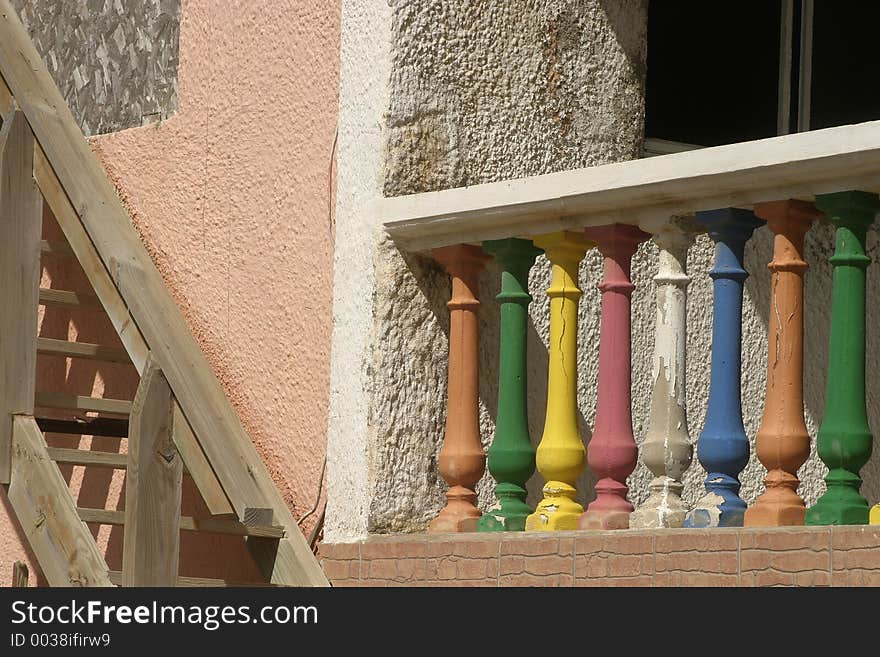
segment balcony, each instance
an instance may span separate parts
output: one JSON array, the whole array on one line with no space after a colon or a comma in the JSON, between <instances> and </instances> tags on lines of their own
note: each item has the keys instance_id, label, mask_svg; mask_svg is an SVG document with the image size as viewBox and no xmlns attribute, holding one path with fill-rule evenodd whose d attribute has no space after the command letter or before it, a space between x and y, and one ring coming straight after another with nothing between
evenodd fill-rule
<instances>
[{"instance_id":1,"label":"balcony","mask_svg":"<svg viewBox=\"0 0 880 657\"><path fill-rule=\"evenodd\" d=\"M877 584L880 563L880 510L876 464L869 460L878 421L876 367L876 342L866 339L866 305L878 292L867 239L880 205L880 121L527 178L386 199L371 209L406 262L431 263L449 277L446 399L431 400L446 422L439 452L429 465L445 482L445 505L424 524L398 522L417 531L325 543L322 552L328 576L338 584L656 585ZM653 363L649 376L634 376L632 297L649 287L655 318L648 330L640 324L637 359ZM743 365L744 296L764 317L767 346ZM584 348L582 298L586 286L599 283L589 315L598 322L598 350ZM688 364L688 335L711 332L711 358ZM713 290L705 305L687 308L690 279L709 276ZM713 263L699 271L687 265L695 240L714 248ZM543 257L549 262L550 280L546 290L529 289L530 274ZM763 407L743 422L743 375ZM760 489L742 493L740 475L749 463L760 470ZM495 308L481 286L481 276L490 267L497 275ZM535 353L536 312L549 329L542 353ZM653 272L653 285L634 284L633 260ZM830 258L805 253L805 235L813 232ZM699 470L699 495L689 501L682 492L689 474ZM814 294L804 276L824 276L829 298ZM805 411L805 375L812 390L822 387L822 400ZM585 258L601 264L601 280L583 280ZM805 352L805 320L811 350L819 334L828 358ZM708 386L687 386L688 371L705 371ZM537 368L545 383L542 399L527 382ZM584 400L582 378L596 379L595 397ZM541 432L528 421L546 399ZM767 244L766 254L748 244L758 230ZM767 277L766 285L745 289L748 277ZM391 489L400 490L394 470L384 470ZM498 339L488 347L479 332L488 329ZM407 398L409 391L396 389L385 396ZM757 368L767 375L756 392ZM633 417L637 400L648 412ZM497 393L487 399L488 379ZM594 419L581 411L594 405Z\"/></svg>"}]
</instances>

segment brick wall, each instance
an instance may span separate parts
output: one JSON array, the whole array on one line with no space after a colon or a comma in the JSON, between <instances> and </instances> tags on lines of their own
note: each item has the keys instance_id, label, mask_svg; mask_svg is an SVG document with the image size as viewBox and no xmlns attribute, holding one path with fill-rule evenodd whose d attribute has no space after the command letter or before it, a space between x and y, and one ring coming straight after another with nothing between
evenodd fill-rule
<instances>
[{"instance_id":1,"label":"brick wall","mask_svg":"<svg viewBox=\"0 0 880 657\"><path fill-rule=\"evenodd\" d=\"M691 529L603 532L560 532L550 535L523 533L450 535L398 535L376 536L357 544L321 544L320 555L326 574L335 586L763 586L784 585L807 586L880 586L880 526L758 529Z\"/></svg>"}]
</instances>

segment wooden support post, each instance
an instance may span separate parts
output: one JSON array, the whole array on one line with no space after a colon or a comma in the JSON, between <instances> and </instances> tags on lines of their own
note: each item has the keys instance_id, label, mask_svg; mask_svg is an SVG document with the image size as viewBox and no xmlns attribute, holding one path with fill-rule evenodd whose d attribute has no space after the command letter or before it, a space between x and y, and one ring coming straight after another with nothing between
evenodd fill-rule
<instances>
[{"instance_id":1,"label":"wooden support post","mask_svg":"<svg viewBox=\"0 0 880 657\"><path fill-rule=\"evenodd\" d=\"M869 520L868 502L860 492L861 483L860 472L871 456L873 439L867 419L865 378L866 370L866 273L870 260L865 251L867 230L880 208L878 194L856 191L849 191L816 196L816 204L836 227L836 249L832 257L833 277L829 358L824 416L818 434L818 454L829 470L826 478L827 490L806 514L806 525L836 525L867 524Z\"/></svg>"},{"instance_id":2,"label":"wooden support post","mask_svg":"<svg viewBox=\"0 0 880 657\"><path fill-rule=\"evenodd\" d=\"M33 178L34 137L23 112L15 111L6 116L0 134L0 484L10 483L13 413L32 415L35 387L37 321L39 290L42 213L42 201Z\"/></svg>"},{"instance_id":3,"label":"wooden support post","mask_svg":"<svg viewBox=\"0 0 880 657\"><path fill-rule=\"evenodd\" d=\"M654 383L648 427L640 452L642 461L654 476L649 488L650 494L641 507L630 515L630 527L636 529L681 527L688 509L680 497L683 490L682 476L692 462L693 450L689 437L686 404L687 287L690 279L686 272L687 252L693 241L693 228L680 218L666 222L656 230L653 238L659 249L658 274L654 277L657 299L653 371Z\"/></svg>"},{"instance_id":4,"label":"wooden support post","mask_svg":"<svg viewBox=\"0 0 880 657\"><path fill-rule=\"evenodd\" d=\"M797 471L810 455L810 438L805 424L803 406L803 326L804 276L808 267L803 255L804 239L814 220L821 215L811 203L793 200L755 204L755 214L766 221L774 236L773 258L768 267L771 272L771 294L768 327L768 373L763 419L756 436L756 454L768 471L764 481L766 491L745 511L744 526L772 526L803 525L806 509L804 501L797 493L799 483Z\"/></svg>"},{"instance_id":5,"label":"wooden support post","mask_svg":"<svg viewBox=\"0 0 880 657\"><path fill-rule=\"evenodd\" d=\"M498 406L495 437L488 451L488 467L496 483L497 505L486 512L478 523L478 531L523 531L527 517L532 511L526 503L526 483L535 471L535 452L529 436L527 405L527 354L528 306L532 299L528 291L528 275L536 257L542 252L528 240L509 238L484 242L483 249L494 256L501 269L501 290L497 297L501 307Z\"/></svg>"},{"instance_id":6,"label":"wooden support post","mask_svg":"<svg viewBox=\"0 0 880 657\"><path fill-rule=\"evenodd\" d=\"M13 565L12 587L17 588L28 587L29 569L25 563L17 560Z\"/></svg>"},{"instance_id":7,"label":"wooden support post","mask_svg":"<svg viewBox=\"0 0 880 657\"><path fill-rule=\"evenodd\" d=\"M452 280L452 293L448 306L450 310L447 411L444 441L439 456L439 471L448 485L447 504L430 524L429 531L436 532L476 531L476 521L482 516L476 506L475 486L485 470L485 457L480 438L478 395L479 391L478 326L477 312L480 304L477 297L479 273L489 259L478 246L458 245L432 251L434 258L445 267Z\"/></svg>"},{"instance_id":8,"label":"wooden support post","mask_svg":"<svg viewBox=\"0 0 880 657\"><path fill-rule=\"evenodd\" d=\"M126 479L125 525L123 555L123 586L174 586L178 576L180 511L183 465L173 441L173 396L162 371L149 358L135 397L130 418L129 455Z\"/></svg>"},{"instance_id":9,"label":"wooden support post","mask_svg":"<svg viewBox=\"0 0 880 657\"><path fill-rule=\"evenodd\" d=\"M589 248L593 246L582 233L560 232L536 237L534 243L544 250L552 266L551 283L547 291L550 302L550 325L547 404L543 434L536 453L536 465L544 480L543 498L526 521L526 531L575 530L583 508L576 500L576 483L584 468L585 448L577 424L577 351L578 303L583 293L578 286L579 266Z\"/></svg>"},{"instance_id":10,"label":"wooden support post","mask_svg":"<svg viewBox=\"0 0 880 657\"><path fill-rule=\"evenodd\" d=\"M45 441L33 417L18 415L13 419L13 449L15 465L8 492L10 502L49 585L59 587L82 586L111 586L106 563L86 525L81 521L67 485L54 461L50 459Z\"/></svg>"},{"instance_id":11,"label":"wooden support post","mask_svg":"<svg viewBox=\"0 0 880 657\"><path fill-rule=\"evenodd\" d=\"M709 272L713 280L713 313L712 356L708 406L704 427L697 443L698 459L708 473L705 481L706 493L688 514L685 521L685 527L742 526L746 503L739 497L740 483L737 477L748 462L750 449L743 425L741 403L741 350L743 285L749 273L743 268L744 245L761 222L748 210L728 208L697 213L697 221L706 227L716 245L714 268Z\"/></svg>"},{"instance_id":12,"label":"wooden support post","mask_svg":"<svg viewBox=\"0 0 880 657\"><path fill-rule=\"evenodd\" d=\"M634 286L630 279L631 259L640 244L650 236L635 226L615 224L585 230L587 238L595 241L604 258L604 279L599 285L602 295L602 311L599 356L598 393L595 427L587 453L588 464L598 480L595 486L596 497L579 520L578 528L607 530L628 528L633 505L627 500L626 480L635 468L638 452L633 434L631 412L631 297Z\"/></svg>"}]
</instances>

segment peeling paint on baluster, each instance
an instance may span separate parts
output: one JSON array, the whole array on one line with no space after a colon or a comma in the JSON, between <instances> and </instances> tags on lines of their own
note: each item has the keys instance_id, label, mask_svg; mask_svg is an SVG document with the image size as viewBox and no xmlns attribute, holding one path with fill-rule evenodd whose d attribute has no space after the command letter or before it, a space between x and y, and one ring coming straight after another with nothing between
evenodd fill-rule
<instances>
[{"instance_id":1,"label":"peeling paint on baluster","mask_svg":"<svg viewBox=\"0 0 880 657\"><path fill-rule=\"evenodd\" d=\"M576 500L576 482L584 467L585 448L577 427L577 307L582 293L578 286L579 264L592 244L581 233L562 232L535 237L534 244L543 249L552 266L551 284L547 291L550 301L550 326L547 407L543 434L537 450L537 467L545 481L542 500L526 521L526 531L577 529L577 520L584 509Z\"/></svg>"}]
</instances>

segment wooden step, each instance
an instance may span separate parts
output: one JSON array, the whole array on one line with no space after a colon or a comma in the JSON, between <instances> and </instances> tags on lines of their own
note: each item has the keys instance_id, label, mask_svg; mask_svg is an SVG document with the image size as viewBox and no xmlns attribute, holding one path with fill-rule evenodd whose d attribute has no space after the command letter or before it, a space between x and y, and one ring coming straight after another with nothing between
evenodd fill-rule
<instances>
[{"instance_id":1,"label":"wooden step","mask_svg":"<svg viewBox=\"0 0 880 657\"><path fill-rule=\"evenodd\" d=\"M188 516L180 516L180 530L185 531L279 539L284 537L284 528L279 526L247 526L235 519L215 518L196 518ZM78 513L83 521L109 525L124 525L125 517L124 511L87 508L77 508Z\"/></svg>"},{"instance_id":2,"label":"wooden step","mask_svg":"<svg viewBox=\"0 0 880 657\"><path fill-rule=\"evenodd\" d=\"M35 396L35 407L98 412L126 415L130 414L132 401L71 395L65 393L37 392Z\"/></svg>"},{"instance_id":3,"label":"wooden step","mask_svg":"<svg viewBox=\"0 0 880 657\"><path fill-rule=\"evenodd\" d=\"M94 294L45 288L40 288L39 293L39 303L43 305L50 306L89 307L100 307L100 302Z\"/></svg>"},{"instance_id":4,"label":"wooden step","mask_svg":"<svg viewBox=\"0 0 880 657\"><path fill-rule=\"evenodd\" d=\"M88 343L74 342L40 337L37 341L37 353L45 355L104 361L108 362L131 363L130 358L124 349Z\"/></svg>"},{"instance_id":5,"label":"wooden step","mask_svg":"<svg viewBox=\"0 0 880 657\"><path fill-rule=\"evenodd\" d=\"M50 433L74 435L85 435L124 438L128 436L129 428L128 420L104 417L82 418L68 420L52 418L43 418L37 417L36 421L41 430L45 433Z\"/></svg>"},{"instance_id":6,"label":"wooden step","mask_svg":"<svg viewBox=\"0 0 880 657\"><path fill-rule=\"evenodd\" d=\"M178 576L176 586L181 587L270 587L281 586L276 584L261 582L240 582L215 578L209 578ZM121 571L114 571L110 570L109 575L110 582L117 586L122 586L122 575Z\"/></svg>"},{"instance_id":7,"label":"wooden step","mask_svg":"<svg viewBox=\"0 0 880 657\"><path fill-rule=\"evenodd\" d=\"M54 447L47 447L50 458L60 464L66 464L101 467L115 469L127 469L127 454Z\"/></svg>"},{"instance_id":8,"label":"wooden step","mask_svg":"<svg viewBox=\"0 0 880 657\"><path fill-rule=\"evenodd\" d=\"M41 240L41 253L44 254L54 255L66 257L73 257L74 253L70 246L65 241L59 241Z\"/></svg>"}]
</instances>

